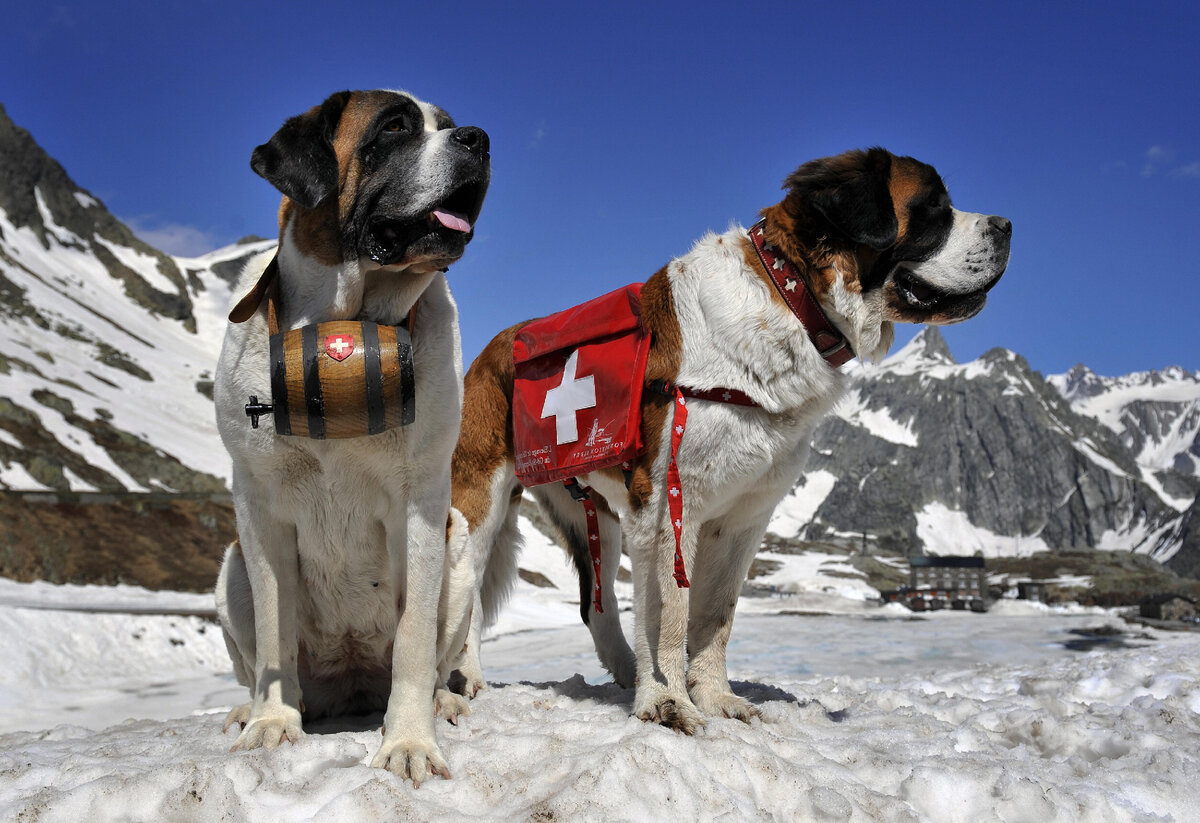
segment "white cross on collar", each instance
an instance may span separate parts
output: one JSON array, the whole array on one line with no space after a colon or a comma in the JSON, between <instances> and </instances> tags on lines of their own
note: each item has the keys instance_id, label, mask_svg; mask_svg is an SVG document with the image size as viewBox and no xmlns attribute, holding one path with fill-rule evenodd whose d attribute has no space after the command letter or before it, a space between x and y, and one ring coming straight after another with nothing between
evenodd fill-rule
<instances>
[{"instance_id":1,"label":"white cross on collar","mask_svg":"<svg viewBox=\"0 0 1200 823\"><path fill-rule=\"evenodd\" d=\"M561 445L577 441L579 437L576 414L579 410L596 407L595 379L592 375L576 379L578 349L570 355L565 365L561 384L547 391L540 419L555 416L557 445Z\"/></svg>"}]
</instances>

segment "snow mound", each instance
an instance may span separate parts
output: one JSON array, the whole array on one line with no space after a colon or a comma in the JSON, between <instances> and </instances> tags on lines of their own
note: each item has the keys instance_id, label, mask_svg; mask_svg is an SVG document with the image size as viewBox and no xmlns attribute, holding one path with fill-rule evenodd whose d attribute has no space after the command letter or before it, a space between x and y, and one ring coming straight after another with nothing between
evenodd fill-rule
<instances>
[{"instance_id":1,"label":"snow mound","mask_svg":"<svg viewBox=\"0 0 1200 823\"><path fill-rule=\"evenodd\" d=\"M327 726L280 750L229 754L236 733L222 734L218 716L195 716L166 721L130 720L97 732L71 726L0 735L0 811L6 819L83 820L293 821L370 819L693 820L733 819L1006 821L1181 820L1195 800L1193 750L1198 737L1200 641L1188 638L1159 647L1071 657L1049 666L998 666L925 677L819 677L768 685L740 682L733 685L763 712L752 725L716 718L694 738L644 724L628 716L633 693L612 684L590 685L579 675L557 682L495 685L474 701L472 716L439 731L454 779L428 781L420 789L366 765L378 742L377 717Z\"/></svg>"}]
</instances>

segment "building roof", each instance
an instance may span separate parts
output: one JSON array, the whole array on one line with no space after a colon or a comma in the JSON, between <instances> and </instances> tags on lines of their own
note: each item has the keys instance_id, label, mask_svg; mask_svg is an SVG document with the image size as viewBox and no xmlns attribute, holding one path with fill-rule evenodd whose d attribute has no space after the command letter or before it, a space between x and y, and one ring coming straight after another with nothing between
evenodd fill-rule
<instances>
[{"instance_id":1,"label":"building roof","mask_svg":"<svg viewBox=\"0 0 1200 823\"><path fill-rule=\"evenodd\" d=\"M909 557L910 567L918 567L985 568L985 562L983 557L969 556L936 556L921 555Z\"/></svg>"}]
</instances>

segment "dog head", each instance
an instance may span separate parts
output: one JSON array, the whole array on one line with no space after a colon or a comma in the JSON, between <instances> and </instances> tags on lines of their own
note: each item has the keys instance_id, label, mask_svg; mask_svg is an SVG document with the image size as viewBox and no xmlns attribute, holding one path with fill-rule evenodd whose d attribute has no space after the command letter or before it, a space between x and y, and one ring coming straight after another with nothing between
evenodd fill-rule
<instances>
[{"instance_id":1,"label":"dog head","mask_svg":"<svg viewBox=\"0 0 1200 823\"><path fill-rule=\"evenodd\" d=\"M804 272L819 301L851 329L851 342L860 356L878 360L891 343L893 321L950 325L969 318L983 309L987 293L1003 275L1009 256L1011 224L1006 218L959 211L952 206L946 187L934 168L910 157L895 156L881 148L855 151L806 163L784 181L787 197L779 204L764 211L766 235Z\"/></svg>"},{"instance_id":2,"label":"dog head","mask_svg":"<svg viewBox=\"0 0 1200 823\"><path fill-rule=\"evenodd\" d=\"M339 92L305 113L287 120L268 142L254 149L250 167L285 195L280 212L281 235L289 231L300 253L329 267L354 262L363 267L426 272L442 269L459 259L471 237L491 178L488 135L477 127L458 127L445 111L400 91Z\"/></svg>"}]
</instances>

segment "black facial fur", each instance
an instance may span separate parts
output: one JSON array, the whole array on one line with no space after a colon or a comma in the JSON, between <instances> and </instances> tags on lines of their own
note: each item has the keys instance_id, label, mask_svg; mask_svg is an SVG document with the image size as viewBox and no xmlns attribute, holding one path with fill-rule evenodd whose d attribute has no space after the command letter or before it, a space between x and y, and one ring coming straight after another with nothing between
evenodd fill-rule
<instances>
[{"instance_id":1,"label":"black facial fur","mask_svg":"<svg viewBox=\"0 0 1200 823\"><path fill-rule=\"evenodd\" d=\"M876 250L886 249L896 241L898 227L888 186L892 157L886 150L873 148L865 152L854 151L834 157L815 160L805 164L785 180L784 187L790 189L790 195L814 210L836 233L859 245L864 245Z\"/></svg>"},{"instance_id":2,"label":"black facial fur","mask_svg":"<svg viewBox=\"0 0 1200 823\"><path fill-rule=\"evenodd\" d=\"M905 156L904 161L919 174L921 181L919 192L907 205L908 221L904 238L893 247L886 250L875 262L862 278L863 288L867 290L881 286L897 264L904 262L916 263L929 259L946 243L953 224L953 216L949 194L940 176L933 167Z\"/></svg>"},{"instance_id":3,"label":"black facial fur","mask_svg":"<svg viewBox=\"0 0 1200 823\"><path fill-rule=\"evenodd\" d=\"M451 130L450 138L436 161L443 164L441 191L429 190L429 181L420 177L430 172L419 163L432 134L424 130L424 114L413 101L401 100L379 113L368 130L359 149L363 181L349 222L344 228L346 246L383 265L417 257L457 259L473 235L443 227L429 216L435 207L463 215L472 225L478 217L490 177L487 133L475 127L456 128L451 118L440 110L435 118L440 131Z\"/></svg>"},{"instance_id":4,"label":"black facial fur","mask_svg":"<svg viewBox=\"0 0 1200 823\"><path fill-rule=\"evenodd\" d=\"M252 169L278 189L282 193L306 208L314 208L337 191L338 165L332 142L340 117L351 94L347 90L330 96L324 103L300 115L290 118L266 143L255 148L251 160Z\"/></svg>"}]
</instances>

